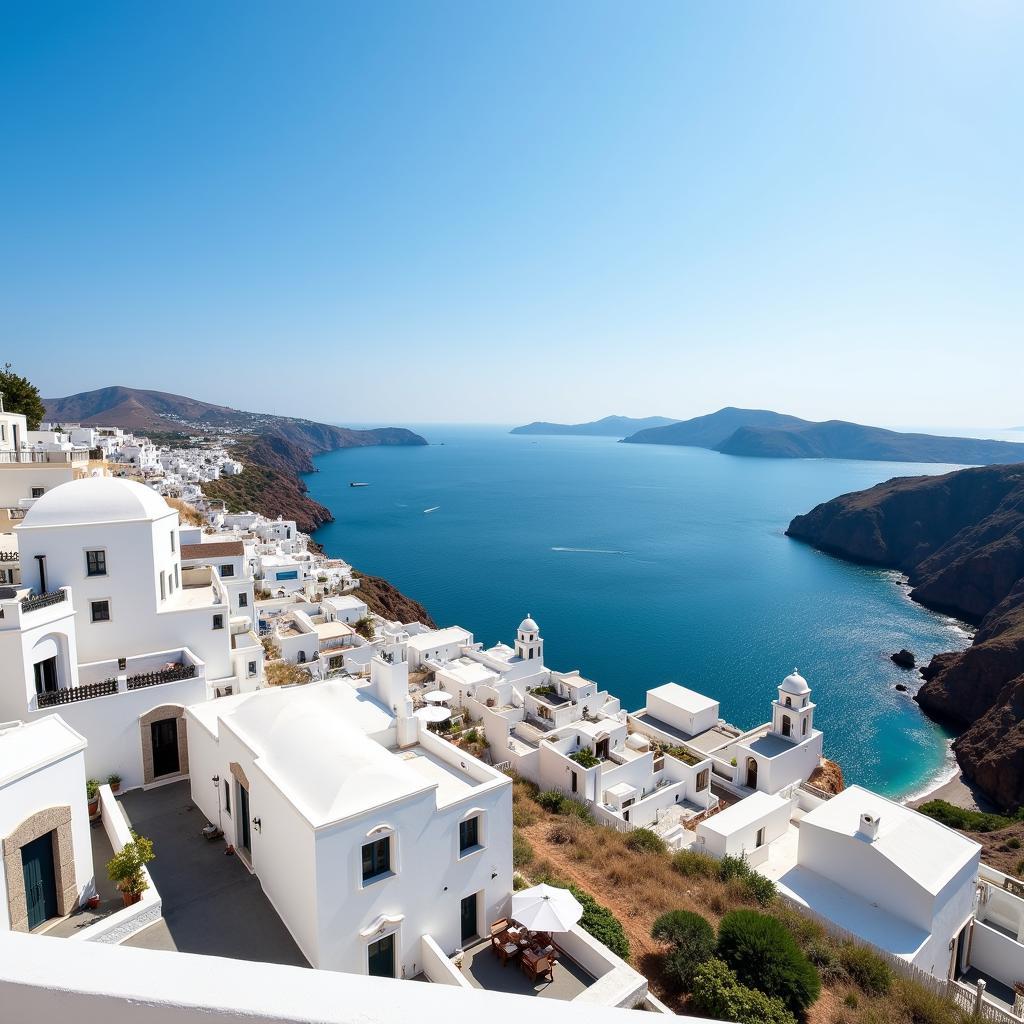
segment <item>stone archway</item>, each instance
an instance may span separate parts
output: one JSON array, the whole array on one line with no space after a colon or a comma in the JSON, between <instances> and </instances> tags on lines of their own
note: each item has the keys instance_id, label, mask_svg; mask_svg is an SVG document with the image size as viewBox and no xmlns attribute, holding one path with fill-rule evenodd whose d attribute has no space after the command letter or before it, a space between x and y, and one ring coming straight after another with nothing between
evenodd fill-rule
<instances>
[{"instance_id":1,"label":"stone archway","mask_svg":"<svg viewBox=\"0 0 1024 1024\"><path fill-rule=\"evenodd\" d=\"M175 704L165 704L154 708L139 718L142 750L143 784L148 785L158 781L180 778L189 775L189 768L186 721L184 715L184 706ZM179 768L177 773L157 776L154 771L154 754L152 732L153 723L174 718L176 722L176 732Z\"/></svg>"},{"instance_id":2,"label":"stone archway","mask_svg":"<svg viewBox=\"0 0 1024 1024\"><path fill-rule=\"evenodd\" d=\"M7 902L11 931L28 932L28 902L22 883L22 848L49 833L53 834L54 869L58 916L67 916L77 907L78 895L74 857L71 808L68 804L44 808L24 820L3 841L4 870L7 883Z\"/></svg>"}]
</instances>

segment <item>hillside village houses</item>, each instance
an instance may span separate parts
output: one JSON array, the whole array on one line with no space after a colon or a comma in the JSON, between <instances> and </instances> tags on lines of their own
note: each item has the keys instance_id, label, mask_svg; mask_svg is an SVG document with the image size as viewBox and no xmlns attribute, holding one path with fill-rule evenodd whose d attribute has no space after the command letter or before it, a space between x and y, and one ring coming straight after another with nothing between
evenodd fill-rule
<instances>
[{"instance_id":1,"label":"hillside village houses","mask_svg":"<svg viewBox=\"0 0 1024 1024\"><path fill-rule=\"evenodd\" d=\"M673 682L652 687L638 710L628 712L607 686L546 665L541 627L527 614L510 644L483 645L468 629L391 621L371 613L349 564L314 551L292 522L243 513L198 498L203 524L187 526L152 486L123 476L96 436L67 433L72 448L30 448L23 418L0 413L0 486L8 516L0 530L0 565L15 569L0 589L0 815L7 914L0 929L68 935L67 943L155 945L169 907L154 884L143 901L89 918L88 902L104 896L104 862L130 839L125 811L144 816L153 839L174 849L183 803L194 808L184 860L226 849L236 854L217 869L251 873L298 962L329 972L426 980L451 991L508 986L516 974L491 967L490 924L507 914L512 891L510 771L585 802L599 822L618 829L651 828L672 848L741 857L777 883L782 898L904 965L964 991L979 978L989 985L986 1005L1010 1010L1013 983L1024 974L1024 901L1010 882L981 863L978 845L915 812L855 786L834 797L814 785L824 752L810 685L796 670L779 683L765 723L743 731L722 719L718 701ZM660 1010L643 977L576 924L557 939L563 954L552 990L569 1009L643 1005ZM84 779L119 776L123 798L101 784L94 826L87 838ZM447 738L470 721L485 740L479 759ZM269 686L268 667L286 666L304 685ZM142 949L124 953L176 957L187 980L192 958ZM18 962L19 948L1 946L7 963ZM147 806L180 809L146 817Z\"/></svg>"}]
</instances>

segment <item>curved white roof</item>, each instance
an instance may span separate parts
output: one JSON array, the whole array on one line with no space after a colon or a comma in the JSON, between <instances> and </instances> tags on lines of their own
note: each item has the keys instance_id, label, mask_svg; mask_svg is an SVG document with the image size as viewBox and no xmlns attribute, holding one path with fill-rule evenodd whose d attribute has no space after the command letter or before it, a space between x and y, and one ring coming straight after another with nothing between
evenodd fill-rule
<instances>
[{"instance_id":1,"label":"curved white roof","mask_svg":"<svg viewBox=\"0 0 1024 1024\"><path fill-rule=\"evenodd\" d=\"M795 670L784 679L780 687L781 690L792 695L804 695L810 692L810 688L806 680Z\"/></svg>"},{"instance_id":2,"label":"curved white roof","mask_svg":"<svg viewBox=\"0 0 1024 1024\"><path fill-rule=\"evenodd\" d=\"M152 521L176 514L160 495L150 488L130 480L108 477L90 477L65 483L46 493L33 503L19 529L39 527L71 526L130 521Z\"/></svg>"},{"instance_id":3,"label":"curved white roof","mask_svg":"<svg viewBox=\"0 0 1024 1024\"><path fill-rule=\"evenodd\" d=\"M519 631L528 632L539 632L539 626L529 615L522 621L518 627Z\"/></svg>"},{"instance_id":4,"label":"curved white roof","mask_svg":"<svg viewBox=\"0 0 1024 1024\"><path fill-rule=\"evenodd\" d=\"M390 726L391 718L386 711L342 682L328 682L285 689L275 688L259 691L250 699L241 702L221 720L251 747L260 767L270 776L314 827L340 820L373 806L383 806L391 801L432 788L429 783L409 772L406 763L364 733L351 719L358 711L382 730Z\"/></svg>"}]
</instances>

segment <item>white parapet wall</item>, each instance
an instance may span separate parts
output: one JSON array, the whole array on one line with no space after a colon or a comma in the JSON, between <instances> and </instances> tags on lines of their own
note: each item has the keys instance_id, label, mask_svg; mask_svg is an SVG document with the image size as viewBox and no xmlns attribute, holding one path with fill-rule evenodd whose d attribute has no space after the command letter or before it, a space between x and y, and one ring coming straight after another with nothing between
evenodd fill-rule
<instances>
[{"instance_id":1,"label":"white parapet wall","mask_svg":"<svg viewBox=\"0 0 1024 1024\"><path fill-rule=\"evenodd\" d=\"M149 885L138 902L120 910L85 928L77 930L74 935L64 941L77 941L117 945L162 918L162 900L147 869L143 867L142 871ZM130 829L109 785L103 784L99 788L101 821L113 851L118 853L132 837ZM94 864L95 874L106 873L106 864Z\"/></svg>"},{"instance_id":2,"label":"white parapet wall","mask_svg":"<svg viewBox=\"0 0 1024 1024\"><path fill-rule=\"evenodd\" d=\"M427 984L180 953L60 941L18 933L0 934L0 1002L5 1022L74 1020L78 1024L192 1024L200 1019L206 1024L378 1024L448 1024L457 1019L506 1021L526 1019L535 1024L624 1024L633 1019L627 1010L597 1006L577 1000L569 1002ZM691 1017L679 1017L682 1024L709 1024Z\"/></svg>"}]
</instances>

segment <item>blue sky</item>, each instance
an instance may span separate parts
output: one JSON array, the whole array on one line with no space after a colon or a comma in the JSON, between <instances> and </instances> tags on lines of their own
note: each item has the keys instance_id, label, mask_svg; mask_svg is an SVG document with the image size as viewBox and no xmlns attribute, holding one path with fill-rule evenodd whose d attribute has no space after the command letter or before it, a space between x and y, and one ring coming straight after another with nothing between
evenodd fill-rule
<instances>
[{"instance_id":1,"label":"blue sky","mask_svg":"<svg viewBox=\"0 0 1024 1024\"><path fill-rule=\"evenodd\" d=\"M115 383L170 390L232 405L337 421L580 420L615 413L690 416L730 403L893 425L1004 426L1023 424L1024 318L1024 6L1010 0L818 3L409 3L5 3L0 9L0 353L54 396Z\"/></svg>"}]
</instances>

